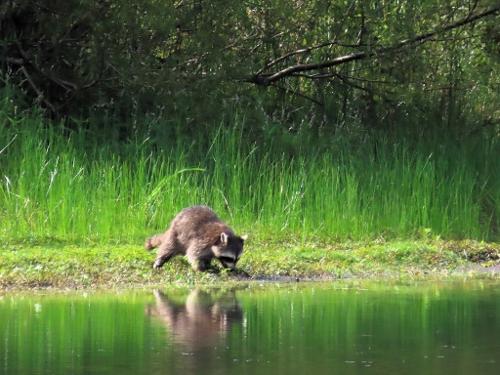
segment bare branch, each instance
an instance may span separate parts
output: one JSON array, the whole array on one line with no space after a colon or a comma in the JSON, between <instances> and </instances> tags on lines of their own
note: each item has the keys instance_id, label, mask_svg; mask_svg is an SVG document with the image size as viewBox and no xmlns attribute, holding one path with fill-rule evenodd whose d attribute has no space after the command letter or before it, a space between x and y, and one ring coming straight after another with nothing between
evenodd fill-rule
<instances>
[{"instance_id":1,"label":"bare branch","mask_svg":"<svg viewBox=\"0 0 500 375\"><path fill-rule=\"evenodd\" d=\"M264 73L261 71L246 79L245 81L259 85L268 85L274 82L297 73L328 68L354 61L398 51L409 46L422 44L433 39L437 34L449 31L477 21L485 17L493 15L500 11L500 5L497 6L475 15L470 14L466 17L458 21L427 33L421 34L413 38L402 40L390 46L374 49L370 51L361 51L352 53L319 63L301 64L292 65L273 73ZM283 56L270 63L271 66L298 52L295 51ZM335 42L324 43L324 46L330 45ZM316 46L311 48L321 48ZM307 52L307 48L302 50Z\"/></svg>"},{"instance_id":2,"label":"bare branch","mask_svg":"<svg viewBox=\"0 0 500 375\"><path fill-rule=\"evenodd\" d=\"M257 74L261 74L263 72L267 69L285 60L290 57L300 54L304 54L320 48L331 46L337 46L349 48L357 48L365 46L360 44L350 44L338 42L334 40L317 45L292 51L273 60L266 64L262 69L257 72Z\"/></svg>"},{"instance_id":3,"label":"bare branch","mask_svg":"<svg viewBox=\"0 0 500 375\"><path fill-rule=\"evenodd\" d=\"M30 58L27 52L23 48L19 42L20 41L16 41L17 50L23 58L23 65L28 64L33 67L36 71L51 81L67 91L77 91L77 85L73 83L54 76L46 73L36 64Z\"/></svg>"},{"instance_id":4,"label":"bare branch","mask_svg":"<svg viewBox=\"0 0 500 375\"><path fill-rule=\"evenodd\" d=\"M295 77L300 77L310 79L318 79L331 78L336 76L336 74L334 73L326 73L322 74L320 73L314 74L297 73L291 75Z\"/></svg>"},{"instance_id":5,"label":"bare branch","mask_svg":"<svg viewBox=\"0 0 500 375\"><path fill-rule=\"evenodd\" d=\"M369 92L367 93L372 94L374 93L373 90L367 88L356 84L348 80L348 78L343 76L343 75L335 73L334 75L341 81L346 85L362 91Z\"/></svg>"},{"instance_id":6,"label":"bare branch","mask_svg":"<svg viewBox=\"0 0 500 375\"><path fill-rule=\"evenodd\" d=\"M25 66L21 66L21 70L24 75L32 88L36 93L37 94L39 99L43 101L52 112L53 113L57 113L57 112L53 104L48 101L45 97L43 93L36 85L29 74Z\"/></svg>"},{"instance_id":7,"label":"bare branch","mask_svg":"<svg viewBox=\"0 0 500 375\"><path fill-rule=\"evenodd\" d=\"M262 73L263 72L267 69L292 56L309 52L313 50L321 48L326 46L330 46L336 44L336 41L331 41L314 46L306 48L298 49L299 50L292 51L273 60L266 64L262 69L257 72L257 75Z\"/></svg>"},{"instance_id":8,"label":"bare branch","mask_svg":"<svg viewBox=\"0 0 500 375\"><path fill-rule=\"evenodd\" d=\"M272 86L288 94L289 93L292 95L300 97L310 101L321 107L325 106L324 105L323 103L311 97L301 93L298 91L289 89L281 86L273 82Z\"/></svg>"},{"instance_id":9,"label":"bare branch","mask_svg":"<svg viewBox=\"0 0 500 375\"><path fill-rule=\"evenodd\" d=\"M4 57L6 58L2 58L2 60L9 64L18 65L23 65L25 61L23 60L25 59L20 58L8 57Z\"/></svg>"}]
</instances>

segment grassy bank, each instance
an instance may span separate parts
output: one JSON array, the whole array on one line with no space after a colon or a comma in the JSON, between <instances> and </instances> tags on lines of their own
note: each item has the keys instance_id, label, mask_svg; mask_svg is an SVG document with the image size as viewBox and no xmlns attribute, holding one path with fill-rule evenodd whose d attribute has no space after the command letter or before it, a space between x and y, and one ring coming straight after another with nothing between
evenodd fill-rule
<instances>
[{"instance_id":1,"label":"grassy bank","mask_svg":"<svg viewBox=\"0 0 500 375\"><path fill-rule=\"evenodd\" d=\"M0 288L20 288L43 287L71 288L114 287L138 286L169 283L178 285L209 284L242 280L278 280L289 281L315 279L361 278L417 278L431 276L444 277L454 275L500 275L500 245L471 241L431 241L360 242L345 242L336 244L280 242L252 242L247 248L239 264L239 273L233 274L222 271L218 274L193 272L184 257L175 258L160 270L152 270L151 266L154 256L138 246L124 245L91 246L83 247L65 244L35 245L27 243L9 245L3 248L0 266ZM471 263L471 261L481 261L480 265Z\"/></svg>"},{"instance_id":2,"label":"grassy bank","mask_svg":"<svg viewBox=\"0 0 500 375\"><path fill-rule=\"evenodd\" d=\"M231 118L232 124L212 124L204 134L171 133L168 137L150 132L146 123L125 141L91 127L91 121L77 131L49 122L33 111L19 112L11 100L3 97L0 107L0 283L3 287L28 286L86 287L104 285L130 285L176 282L218 281L235 277L228 275L194 275L183 259L176 259L163 270L156 273L151 270L152 255L141 249L145 237L162 230L179 210L192 204L208 204L239 233L251 237L240 267L253 278L297 277L308 278L439 273L447 274L467 264L466 259L493 262L498 258L498 221L500 210L499 144L496 137L471 136L458 141L452 137L388 136L375 133L316 137L277 131L276 123L269 134L255 132L255 125L237 114ZM478 259L468 256L469 247Z\"/></svg>"}]
</instances>

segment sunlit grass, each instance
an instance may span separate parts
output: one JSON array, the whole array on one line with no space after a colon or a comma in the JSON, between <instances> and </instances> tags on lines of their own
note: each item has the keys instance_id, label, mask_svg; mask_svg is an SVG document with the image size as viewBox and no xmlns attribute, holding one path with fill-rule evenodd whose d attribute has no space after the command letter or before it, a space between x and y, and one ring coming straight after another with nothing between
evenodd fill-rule
<instances>
[{"instance_id":1,"label":"sunlit grass","mask_svg":"<svg viewBox=\"0 0 500 375\"><path fill-rule=\"evenodd\" d=\"M57 239L72 242L135 242L150 234L163 229L179 209L194 204L209 204L239 232L247 232L252 236L267 237L332 240L440 236L446 238L469 238L494 240L497 236L495 219L499 216L500 177L498 171L498 145L494 140L470 139L464 145L451 141L400 140L395 142L376 135L362 142L332 142L319 148L314 144L303 144L294 151L267 140L248 141L244 130L250 125L241 120L231 128L215 126L214 130L190 140L166 140L161 149L147 136L124 143L96 141L91 133L77 132L63 134L61 127L49 125L36 114L15 115L4 102L0 118L0 236L8 241Z\"/></svg>"}]
</instances>

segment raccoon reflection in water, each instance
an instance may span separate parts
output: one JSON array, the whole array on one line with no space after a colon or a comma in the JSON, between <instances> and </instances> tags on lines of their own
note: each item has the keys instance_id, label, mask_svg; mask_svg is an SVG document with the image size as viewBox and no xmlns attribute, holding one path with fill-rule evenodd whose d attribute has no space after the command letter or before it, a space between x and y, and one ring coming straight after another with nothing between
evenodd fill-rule
<instances>
[{"instance_id":1,"label":"raccoon reflection in water","mask_svg":"<svg viewBox=\"0 0 500 375\"><path fill-rule=\"evenodd\" d=\"M155 301L146 308L146 314L160 320L168 329L172 336L172 340L177 344L181 344L184 350L195 352L200 349L213 347L223 338L233 325L241 324L243 320L243 312L237 300L234 292L229 292L214 298L209 294L198 289L194 289L188 296L184 304L177 302L161 291L154 291Z\"/></svg>"}]
</instances>

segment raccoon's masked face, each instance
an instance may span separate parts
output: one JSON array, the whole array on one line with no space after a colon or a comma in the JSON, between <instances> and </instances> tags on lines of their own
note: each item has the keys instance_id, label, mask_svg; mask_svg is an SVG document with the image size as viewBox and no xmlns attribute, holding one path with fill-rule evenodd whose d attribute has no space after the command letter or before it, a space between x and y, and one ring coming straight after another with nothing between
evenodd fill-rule
<instances>
[{"instance_id":1,"label":"raccoon's masked face","mask_svg":"<svg viewBox=\"0 0 500 375\"><path fill-rule=\"evenodd\" d=\"M230 235L224 232L222 232L216 244L213 248L215 255L219 260L224 268L228 268L234 270L243 250L244 238L234 235Z\"/></svg>"}]
</instances>

